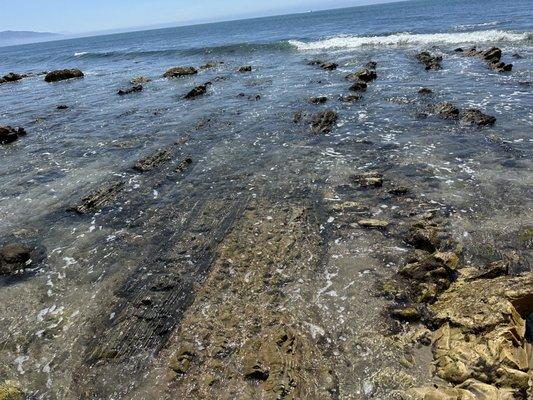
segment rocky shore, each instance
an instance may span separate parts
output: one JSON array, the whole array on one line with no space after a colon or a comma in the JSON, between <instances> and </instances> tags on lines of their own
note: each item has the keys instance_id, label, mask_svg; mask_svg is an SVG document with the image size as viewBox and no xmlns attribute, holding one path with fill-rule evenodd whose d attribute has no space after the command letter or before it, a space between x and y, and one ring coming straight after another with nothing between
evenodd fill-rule
<instances>
[{"instance_id":1,"label":"rocky shore","mask_svg":"<svg viewBox=\"0 0 533 400\"><path fill-rule=\"evenodd\" d=\"M147 146L132 149L122 167L73 193L54 200L48 211L0 237L1 302L11 298L4 322L12 324L0 336L0 400L73 398L80 399L271 399L520 400L533 398L533 276L531 265L533 234L523 203L524 220L505 233L484 227L478 237L469 237L460 196L477 195L487 189L465 185L461 194L443 195L437 179L411 159L408 140L401 144L350 137L333 142L347 115L352 116L360 105L373 102L373 90L385 73L380 60L351 62L316 59L299 64L305 76L311 70L345 88L336 97L316 91L291 104L293 108L265 117L254 108L247 123L258 125L275 119L280 136L247 136L247 128L238 129L238 138L223 136L225 127L238 125L242 115L217 108L165 144L150 135ZM116 101L128 102L153 95L152 86L159 81L175 86L175 101L184 101L186 113L203 102L216 102L225 81L245 82L230 98L241 108L269 103L260 64L244 65L210 61L201 66L174 66L156 76L129 77L110 92ZM482 108L425 87L408 94L408 99L390 99L405 114L443 129L450 126L518 159L520 155L510 144L489 130L501 121ZM493 47L486 51L455 49L446 54L421 51L408 55L421 74L437 74L446 69L449 57L480 57L494 75L511 74L513 66L502 61L502 50ZM0 124L0 146L12 151L32 140L32 130ZM83 83L89 79L80 69L60 69L45 74L46 87ZM468 228L490 221L494 206L463 202L482 211ZM27 283L45 276L46 292L32 297ZM18 85L28 75L11 73L0 79L1 84ZM48 222L55 221L56 242L46 240ZM60 291L61 308L49 303L54 289ZM37 318L17 319L29 310L38 311ZM59 384L51 379L63 369L66 376ZM128 149L129 142L115 140L114 147ZM53 361L42 364L42 353L54 355ZM461 181L463 171L454 170L454 180ZM501 207L507 201L499 196L493 201ZM70 114L70 104L56 107Z\"/></svg>"}]
</instances>

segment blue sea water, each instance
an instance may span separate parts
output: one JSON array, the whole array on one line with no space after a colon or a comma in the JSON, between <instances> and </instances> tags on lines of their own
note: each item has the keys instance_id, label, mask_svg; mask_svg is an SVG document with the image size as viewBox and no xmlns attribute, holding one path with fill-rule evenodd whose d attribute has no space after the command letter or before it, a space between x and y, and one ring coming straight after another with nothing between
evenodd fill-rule
<instances>
[{"instance_id":1,"label":"blue sea water","mask_svg":"<svg viewBox=\"0 0 533 400\"><path fill-rule=\"evenodd\" d=\"M11 365L23 356L25 375L11 369L40 398L62 398L64 368L56 364L45 374L41 359L51 360L80 339L77 335L58 332L41 338L45 323L38 317L43 309L75 311L82 302L97 307L93 295L109 283L107 277L122 267L121 259L134 266L149 249L161 247L172 237L164 213L177 204L199 204L206 199L225 199L245 193L253 197L283 197L287 191L325 193L352 173L376 169L396 177L437 208L452 210L458 234L469 245L494 241L532 221L531 203L533 140L533 0L418 0L371 6L72 39L0 48L0 76L12 72L31 74L20 82L0 84L0 125L22 126L29 133L14 143L0 147L0 242L18 232L25 237L33 232L48 253L45 266L18 287L0 280L0 303L13 306L0 319L5 328L1 333L0 365ZM193 162L184 178L141 176L131 168L137 160L185 138L187 142L179 151L179 159L190 156ZM115 179L123 180L129 197L105 206L104 210L84 219L65 211L89 193ZM451 102L461 108L475 108L497 118L496 125L477 129L437 118L428 109L439 102ZM339 97L351 94L345 76L372 61L377 62L377 78L357 102L339 102ZM481 58L461 56L454 49L501 47L504 61L514 65L511 73L496 73ZM328 108L338 112L337 122L330 134L312 134L306 118ZM74 67L83 70L85 78L46 84L39 72ZM213 68L201 69L197 75L175 79L162 78L165 71L173 66L201 66L209 62L217 63ZM415 55L423 49L443 57L442 70L426 71ZM151 79L142 92L118 97L117 90L129 87L131 78L142 75ZM73 319L81 337L87 332L93 312L86 311ZM192 101L183 97L194 86L210 81L207 94ZM307 63L316 58L338 63L338 69L330 72ZM309 97L327 96L326 105L309 104ZM385 204L376 204L376 217L392 209ZM297 111L304 115L304 122L296 125L292 118ZM423 99L418 92L424 86L434 93ZM237 73L242 65L252 65L251 73ZM20 337L29 338L22 351L18 346ZM25 300L29 292L44 303ZM65 365L72 366L73 360L65 356ZM119 380L124 370L117 369L115 378ZM121 248L115 242L132 240ZM57 110L57 105L68 105L68 110Z\"/></svg>"}]
</instances>

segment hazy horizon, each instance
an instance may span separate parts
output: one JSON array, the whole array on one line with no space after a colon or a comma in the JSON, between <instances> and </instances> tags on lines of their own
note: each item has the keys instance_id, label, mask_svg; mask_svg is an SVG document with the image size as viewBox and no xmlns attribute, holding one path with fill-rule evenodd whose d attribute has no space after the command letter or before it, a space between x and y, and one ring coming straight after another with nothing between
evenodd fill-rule
<instances>
[{"instance_id":1,"label":"hazy horizon","mask_svg":"<svg viewBox=\"0 0 533 400\"><path fill-rule=\"evenodd\" d=\"M182 1L162 0L149 1L141 0L118 0L111 3L100 0L91 1L90 6L79 4L63 4L58 0L43 3L38 0L28 0L25 12L10 4L4 6L4 12L0 17L0 31L24 31L54 33L69 35L78 35L132 30L155 29L175 26L219 22L230 20L256 18L304 12L396 2L406 0L329 0L325 1L283 0L271 0L268 5L255 4L249 5L243 0L201 0L193 5L187 4L181 6ZM125 9L129 10L127 15L122 15Z\"/></svg>"}]
</instances>

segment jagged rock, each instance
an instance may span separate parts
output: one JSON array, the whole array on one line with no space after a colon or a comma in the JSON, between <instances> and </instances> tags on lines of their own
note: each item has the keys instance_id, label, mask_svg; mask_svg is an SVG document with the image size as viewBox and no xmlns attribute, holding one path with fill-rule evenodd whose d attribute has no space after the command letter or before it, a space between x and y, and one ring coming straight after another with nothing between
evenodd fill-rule
<instances>
[{"instance_id":1,"label":"jagged rock","mask_svg":"<svg viewBox=\"0 0 533 400\"><path fill-rule=\"evenodd\" d=\"M384 220L372 219L362 219L364 220L359 220L357 223L360 227L376 229L382 229L386 228L389 224L389 222Z\"/></svg>"},{"instance_id":2,"label":"jagged rock","mask_svg":"<svg viewBox=\"0 0 533 400\"><path fill-rule=\"evenodd\" d=\"M130 82L133 85L140 85L151 82L151 79L147 77L143 76L139 76L132 79Z\"/></svg>"},{"instance_id":3,"label":"jagged rock","mask_svg":"<svg viewBox=\"0 0 533 400\"><path fill-rule=\"evenodd\" d=\"M456 107L451 103L442 103L438 105L437 106L437 114L440 118L447 119L458 119L460 114L460 109Z\"/></svg>"},{"instance_id":4,"label":"jagged rock","mask_svg":"<svg viewBox=\"0 0 533 400\"><path fill-rule=\"evenodd\" d=\"M0 250L0 275L10 275L26 267L26 263L31 260L31 253L32 249L24 244L20 243L11 243L3 246Z\"/></svg>"},{"instance_id":5,"label":"jagged rock","mask_svg":"<svg viewBox=\"0 0 533 400\"><path fill-rule=\"evenodd\" d=\"M338 68L338 64L332 62L328 62L321 60L313 60L309 62L308 65L316 65L321 67L322 69L332 71L332 70L336 70Z\"/></svg>"},{"instance_id":6,"label":"jagged rock","mask_svg":"<svg viewBox=\"0 0 533 400\"><path fill-rule=\"evenodd\" d=\"M97 211L114 200L124 187L125 183L121 181L119 182L108 183L89 195L83 198L80 203L69 208L69 210L80 214L84 214Z\"/></svg>"},{"instance_id":7,"label":"jagged rock","mask_svg":"<svg viewBox=\"0 0 533 400\"><path fill-rule=\"evenodd\" d=\"M207 83L202 85L197 86L187 93L184 97L186 99L192 99L200 96L206 93L208 84Z\"/></svg>"},{"instance_id":8,"label":"jagged rock","mask_svg":"<svg viewBox=\"0 0 533 400\"><path fill-rule=\"evenodd\" d=\"M420 53L417 56L418 60L424 64L426 70L437 70L442 69L441 63L442 61L442 57L438 56L433 56L428 52L425 51Z\"/></svg>"},{"instance_id":9,"label":"jagged rock","mask_svg":"<svg viewBox=\"0 0 533 400\"><path fill-rule=\"evenodd\" d=\"M496 121L495 117L484 114L479 110L475 109L468 109L463 112L461 119L461 123L468 125L476 125L480 126L493 125Z\"/></svg>"},{"instance_id":10,"label":"jagged rock","mask_svg":"<svg viewBox=\"0 0 533 400\"><path fill-rule=\"evenodd\" d=\"M171 159L171 155L172 153L171 149L166 149L146 157L138 161L133 167L135 171L142 172L146 172L151 170L167 162Z\"/></svg>"},{"instance_id":11,"label":"jagged rock","mask_svg":"<svg viewBox=\"0 0 533 400\"><path fill-rule=\"evenodd\" d=\"M311 128L313 133L329 133L336 122L337 122L338 116L336 112L332 110L327 110L320 112L313 117L311 124Z\"/></svg>"},{"instance_id":12,"label":"jagged rock","mask_svg":"<svg viewBox=\"0 0 533 400\"><path fill-rule=\"evenodd\" d=\"M462 54L469 56L476 56L481 58L487 62L491 68L498 72L508 72L512 70L513 66L512 64L507 64L501 61L502 53L501 49L493 47L485 51L478 51L475 47Z\"/></svg>"},{"instance_id":13,"label":"jagged rock","mask_svg":"<svg viewBox=\"0 0 533 400\"><path fill-rule=\"evenodd\" d=\"M374 70L377 68L377 62L373 61L368 62L365 66L365 68L369 69Z\"/></svg>"},{"instance_id":14,"label":"jagged rock","mask_svg":"<svg viewBox=\"0 0 533 400\"><path fill-rule=\"evenodd\" d=\"M318 105L319 104L323 104L327 102L328 100L328 98L324 96L320 96L322 97L313 97L309 99L309 102L312 104Z\"/></svg>"},{"instance_id":15,"label":"jagged rock","mask_svg":"<svg viewBox=\"0 0 533 400\"><path fill-rule=\"evenodd\" d=\"M366 90L368 86L364 81L359 80L352 84L352 86L348 90L361 92L362 91L366 91Z\"/></svg>"},{"instance_id":16,"label":"jagged rock","mask_svg":"<svg viewBox=\"0 0 533 400\"><path fill-rule=\"evenodd\" d=\"M63 70L57 70L50 72L46 74L44 80L47 82L54 82L71 79L76 78L81 78L85 76L82 71L78 69L65 69Z\"/></svg>"},{"instance_id":17,"label":"jagged rock","mask_svg":"<svg viewBox=\"0 0 533 400\"><path fill-rule=\"evenodd\" d=\"M189 165L192 164L193 161L191 157L186 157L184 160L179 163L175 170L177 172L183 172L188 169Z\"/></svg>"},{"instance_id":18,"label":"jagged rock","mask_svg":"<svg viewBox=\"0 0 533 400\"><path fill-rule=\"evenodd\" d=\"M243 73L247 72L251 72L252 70L252 66L248 66L250 65L246 66L241 66L238 70L238 72Z\"/></svg>"},{"instance_id":19,"label":"jagged rock","mask_svg":"<svg viewBox=\"0 0 533 400\"><path fill-rule=\"evenodd\" d=\"M10 126L8 126L0 125L0 144L7 144L11 143L15 141L20 137L26 135L26 133L25 129L20 127L14 128Z\"/></svg>"},{"instance_id":20,"label":"jagged rock","mask_svg":"<svg viewBox=\"0 0 533 400\"><path fill-rule=\"evenodd\" d=\"M23 75L11 72L12 73L9 73L0 78L0 84L5 83L15 82L21 80L27 76L28 75Z\"/></svg>"},{"instance_id":21,"label":"jagged rock","mask_svg":"<svg viewBox=\"0 0 533 400\"><path fill-rule=\"evenodd\" d=\"M143 86L141 85L135 85L135 86L125 89L121 89L116 93L121 96L129 94L143 91Z\"/></svg>"},{"instance_id":22,"label":"jagged rock","mask_svg":"<svg viewBox=\"0 0 533 400\"><path fill-rule=\"evenodd\" d=\"M182 77L183 76L194 75L198 73L197 69L193 67L174 67L169 69L165 72L163 76L166 78Z\"/></svg>"}]
</instances>

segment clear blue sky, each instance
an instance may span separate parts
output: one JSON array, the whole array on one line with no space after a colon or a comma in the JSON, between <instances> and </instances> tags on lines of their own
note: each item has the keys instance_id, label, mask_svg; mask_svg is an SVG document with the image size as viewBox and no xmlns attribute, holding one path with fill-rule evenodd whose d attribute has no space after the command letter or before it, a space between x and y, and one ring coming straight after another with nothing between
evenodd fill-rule
<instances>
[{"instance_id":1,"label":"clear blue sky","mask_svg":"<svg viewBox=\"0 0 533 400\"><path fill-rule=\"evenodd\" d=\"M0 11L0 30L23 30L76 33L156 25L180 24L288 13L389 2L393 0L247 0L30 0L14 1L2 0Z\"/></svg>"}]
</instances>

